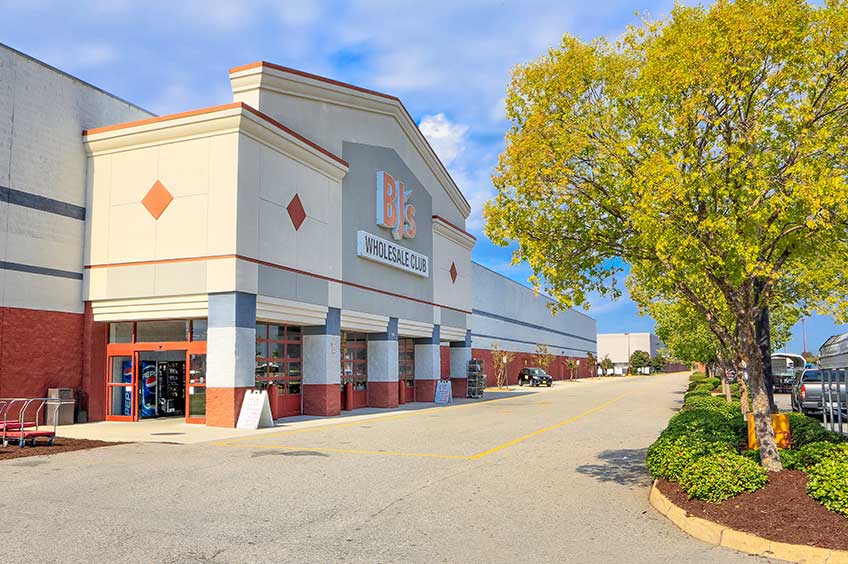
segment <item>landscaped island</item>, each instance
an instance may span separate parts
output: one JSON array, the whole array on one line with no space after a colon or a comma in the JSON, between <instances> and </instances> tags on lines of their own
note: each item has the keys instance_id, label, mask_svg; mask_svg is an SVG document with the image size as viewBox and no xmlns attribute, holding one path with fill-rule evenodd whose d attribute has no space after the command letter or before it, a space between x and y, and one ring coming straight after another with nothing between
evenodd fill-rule
<instances>
[{"instance_id":1,"label":"landscaped island","mask_svg":"<svg viewBox=\"0 0 848 564\"><path fill-rule=\"evenodd\" d=\"M691 377L682 410L671 418L667 427L647 452L647 465L661 492L676 505L696 516L775 541L835 549L848 550L848 438L824 429L816 419L797 413L788 414L790 430L790 448L778 451L785 471L768 473L759 465L759 451L747 449L746 424L742 414L738 384L732 385L732 403L715 394L721 382L696 371Z\"/></svg>"}]
</instances>

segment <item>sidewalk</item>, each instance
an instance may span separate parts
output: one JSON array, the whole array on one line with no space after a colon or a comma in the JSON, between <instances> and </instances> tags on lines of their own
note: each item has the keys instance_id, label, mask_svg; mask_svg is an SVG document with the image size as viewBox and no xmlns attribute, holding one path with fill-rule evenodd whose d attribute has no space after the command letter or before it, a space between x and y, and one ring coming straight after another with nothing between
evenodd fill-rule
<instances>
[{"instance_id":1,"label":"sidewalk","mask_svg":"<svg viewBox=\"0 0 848 564\"><path fill-rule=\"evenodd\" d=\"M376 408L364 408L349 412L344 411L338 416L298 416L277 420L274 427L253 430L213 427L208 427L202 424L189 424L181 417L142 420L137 422L105 421L70 425L57 427L57 435L61 437L117 442L137 442L191 444L261 435L286 430L302 429L337 424L343 421L347 423L360 420L364 421L373 419L396 416L405 412L441 409L447 407L478 403L503 398L505 393L529 393L534 390L519 390L516 385L510 389L492 390L496 394L480 399L454 398L451 404L444 405L427 402L408 403L392 409Z\"/></svg>"}]
</instances>

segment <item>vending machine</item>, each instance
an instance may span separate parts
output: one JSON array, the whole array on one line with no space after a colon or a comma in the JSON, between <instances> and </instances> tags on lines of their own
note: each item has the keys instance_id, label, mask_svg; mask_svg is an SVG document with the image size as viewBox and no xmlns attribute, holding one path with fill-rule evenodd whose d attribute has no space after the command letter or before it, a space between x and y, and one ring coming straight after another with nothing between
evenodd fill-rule
<instances>
[{"instance_id":1,"label":"vending machine","mask_svg":"<svg viewBox=\"0 0 848 564\"><path fill-rule=\"evenodd\" d=\"M139 383L140 407L139 418L157 417L158 413L157 407L159 402L158 367L156 361L149 361L142 360L140 364Z\"/></svg>"},{"instance_id":2,"label":"vending machine","mask_svg":"<svg viewBox=\"0 0 848 564\"><path fill-rule=\"evenodd\" d=\"M121 411L122 415L129 417L132 416L133 391L131 386L125 386L122 398ZM121 382L127 384L132 384L132 379L133 375L132 368L132 360L127 360L122 362Z\"/></svg>"}]
</instances>

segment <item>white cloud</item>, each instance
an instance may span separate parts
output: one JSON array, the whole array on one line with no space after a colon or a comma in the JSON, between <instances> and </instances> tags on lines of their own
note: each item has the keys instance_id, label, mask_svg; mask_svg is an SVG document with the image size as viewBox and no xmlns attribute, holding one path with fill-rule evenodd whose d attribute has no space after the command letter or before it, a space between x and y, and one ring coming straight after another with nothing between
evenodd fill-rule
<instances>
[{"instance_id":1,"label":"white cloud","mask_svg":"<svg viewBox=\"0 0 848 564\"><path fill-rule=\"evenodd\" d=\"M427 115L422 118L418 126L445 166L450 166L464 148L465 137L469 129L467 125L452 123L442 112L434 115Z\"/></svg>"}]
</instances>

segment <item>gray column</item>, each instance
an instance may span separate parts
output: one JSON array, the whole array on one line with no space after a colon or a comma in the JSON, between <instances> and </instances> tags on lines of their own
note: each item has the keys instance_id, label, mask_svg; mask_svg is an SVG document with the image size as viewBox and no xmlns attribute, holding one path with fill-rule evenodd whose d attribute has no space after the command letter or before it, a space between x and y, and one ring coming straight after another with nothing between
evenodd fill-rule
<instances>
[{"instance_id":1,"label":"gray column","mask_svg":"<svg viewBox=\"0 0 848 564\"><path fill-rule=\"evenodd\" d=\"M414 353L415 357L415 400L433 402L435 397L436 384L441 375L440 346L440 325L434 325L431 337L415 339Z\"/></svg>"},{"instance_id":2,"label":"gray column","mask_svg":"<svg viewBox=\"0 0 848 564\"><path fill-rule=\"evenodd\" d=\"M398 407L398 318L390 318L388 324L386 332L368 334L367 350L368 360L367 385L368 405L372 407Z\"/></svg>"},{"instance_id":3,"label":"gray column","mask_svg":"<svg viewBox=\"0 0 848 564\"><path fill-rule=\"evenodd\" d=\"M255 385L255 353L256 295L239 292L208 294L207 376L206 399L206 424L210 426L235 427L245 390Z\"/></svg>"},{"instance_id":4,"label":"gray column","mask_svg":"<svg viewBox=\"0 0 848 564\"><path fill-rule=\"evenodd\" d=\"M303 327L303 413L307 415L338 415L340 411L340 379L341 369L340 346L340 308L329 308L325 325Z\"/></svg>"},{"instance_id":5,"label":"gray column","mask_svg":"<svg viewBox=\"0 0 848 564\"><path fill-rule=\"evenodd\" d=\"M450 377L453 379L463 379L467 377L467 366L472 357L471 350L471 339L470 330L466 330L466 337L464 341L454 341L450 343Z\"/></svg>"}]
</instances>

